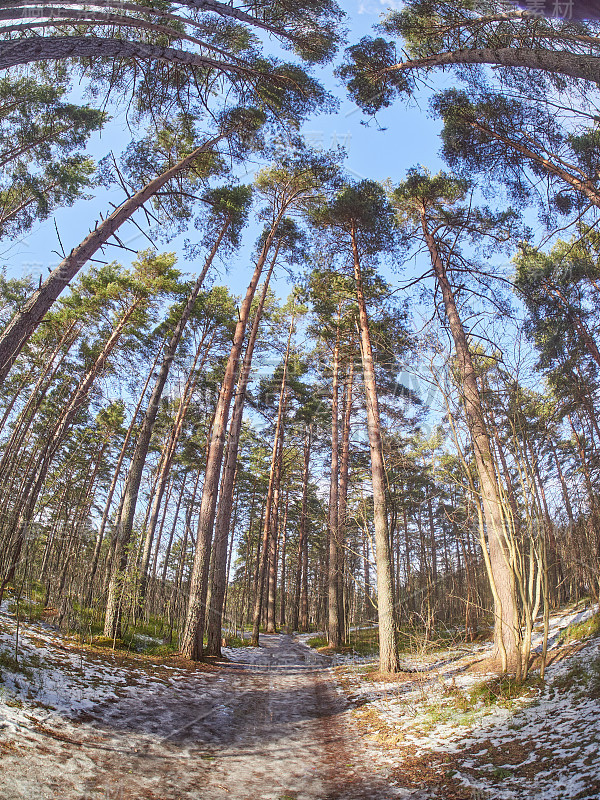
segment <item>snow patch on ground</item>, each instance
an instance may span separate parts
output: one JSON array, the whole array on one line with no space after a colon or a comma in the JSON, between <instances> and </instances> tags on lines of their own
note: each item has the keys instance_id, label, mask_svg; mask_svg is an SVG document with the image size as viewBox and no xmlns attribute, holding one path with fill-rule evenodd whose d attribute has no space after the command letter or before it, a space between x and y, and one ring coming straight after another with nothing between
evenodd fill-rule
<instances>
[{"instance_id":1,"label":"snow patch on ground","mask_svg":"<svg viewBox=\"0 0 600 800\"><path fill-rule=\"evenodd\" d=\"M372 655L364 655L354 651L346 653L335 653L329 656L333 665L356 665L373 664L377 663L377 658ZM296 633L293 639L309 648L308 642L314 638L326 638L326 632L322 631L308 633ZM349 628L350 632L354 632L362 630L373 629L373 625L367 626L358 626Z\"/></svg>"},{"instance_id":2,"label":"snow patch on ground","mask_svg":"<svg viewBox=\"0 0 600 800\"><path fill-rule=\"evenodd\" d=\"M492 800L540 799L547 800L591 800L600 797L600 644L592 639L576 653L550 664L547 669L545 685L532 685L525 694L491 703L478 688L496 676L465 671L489 651L491 645L465 646L455 652L403 659L403 665L415 670L409 676L391 680L367 680L364 669L344 669L341 678L358 717L375 714L369 721L379 748L385 743L387 759L400 766L407 755L424 763L437 756L456 786L463 787L469 796ZM596 607L555 615L550 621L549 656L572 653L573 646L560 645L560 632L570 625L584 621L599 611ZM537 633L533 643L541 648L541 633Z\"/></svg>"},{"instance_id":3,"label":"snow patch on ground","mask_svg":"<svg viewBox=\"0 0 600 800\"><path fill-rule=\"evenodd\" d=\"M590 617L595 609L576 609L551 619L551 655L571 654L549 665L546 685L532 686L529 695L494 704L472 699L481 683L492 676L468 670L489 653L490 644L456 646L450 651L407 655L402 664L413 671L393 680L372 680L373 658L340 663L307 647L305 642L317 634L260 637L261 647L223 648L224 664L206 670L120 656L82 648L44 624L21 624L17 654L20 669L14 669L16 624L4 607L0 617L0 744L1 800L196 800L200 798L248 800L321 800L329 796L347 800L479 798L483 800L591 800L600 797L600 651L597 639L575 651L559 642L560 630ZM440 760L439 784L416 782L408 786L409 763L428 768ZM446 772L451 775L453 795L442 786ZM344 687L335 691L334 675Z\"/></svg>"}]
</instances>

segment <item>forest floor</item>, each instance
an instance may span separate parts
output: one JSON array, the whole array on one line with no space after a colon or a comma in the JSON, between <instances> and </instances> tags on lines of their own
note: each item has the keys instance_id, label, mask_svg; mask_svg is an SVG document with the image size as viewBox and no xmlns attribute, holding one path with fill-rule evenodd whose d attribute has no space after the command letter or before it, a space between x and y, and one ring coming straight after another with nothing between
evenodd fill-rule
<instances>
[{"instance_id":1,"label":"forest floor","mask_svg":"<svg viewBox=\"0 0 600 800\"><path fill-rule=\"evenodd\" d=\"M462 646L443 652L414 654L402 663L406 670L393 681L383 680L364 659L338 664L290 636L261 636L261 648L227 649L225 663L194 665L174 657L159 659L85 647L40 623L21 625L17 661L13 658L16 629L14 616L0 612L0 800L175 800L348 800L529 798L589 800L600 797L600 656L598 639L570 641L558 632L570 623L584 625L589 611L563 614L554 620L550 668L545 685L535 678L519 693L480 671L487 645Z\"/></svg>"},{"instance_id":2,"label":"forest floor","mask_svg":"<svg viewBox=\"0 0 600 800\"><path fill-rule=\"evenodd\" d=\"M600 797L600 620L597 607L565 609L551 618L547 669L544 682L534 670L522 686L487 672L490 642L429 651L425 645L421 652L402 658L403 672L391 680L376 672L377 663L340 667L335 673L355 711L354 716L378 759L387 763L392 778L408 789L417 788L428 797L463 800L596 800ZM541 624L533 636L533 654L541 652Z\"/></svg>"}]
</instances>

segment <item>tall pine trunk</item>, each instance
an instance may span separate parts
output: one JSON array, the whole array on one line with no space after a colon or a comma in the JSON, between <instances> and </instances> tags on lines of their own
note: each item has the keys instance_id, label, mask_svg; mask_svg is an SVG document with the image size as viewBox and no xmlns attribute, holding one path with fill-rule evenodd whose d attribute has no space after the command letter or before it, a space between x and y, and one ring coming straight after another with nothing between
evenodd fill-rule
<instances>
[{"instance_id":1,"label":"tall pine trunk","mask_svg":"<svg viewBox=\"0 0 600 800\"><path fill-rule=\"evenodd\" d=\"M147 406L128 471L122 507L117 529L116 544L108 593L104 630L104 635L113 638L118 635L121 621L120 602L121 587L128 561L128 550L132 535L139 490L156 418L164 389L175 354L186 326L191 316L202 285L231 221L228 216L223 225L188 298L169 341L164 350L162 363Z\"/></svg>"},{"instance_id":2,"label":"tall pine trunk","mask_svg":"<svg viewBox=\"0 0 600 800\"><path fill-rule=\"evenodd\" d=\"M265 510L261 552L257 572L257 581L253 616L252 645L257 647L259 643L259 629L261 617L263 596L269 551L269 547L275 496L277 469L279 461L280 440L283 430L283 422L286 394L287 369L294 323L294 314L290 326L289 331L280 390L277 419L276 423Z\"/></svg>"},{"instance_id":3,"label":"tall pine trunk","mask_svg":"<svg viewBox=\"0 0 600 800\"><path fill-rule=\"evenodd\" d=\"M249 336L239 378L230 427L224 468L219 496L219 502L215 524L214 559L214 567L210 590L210 599L207 624L207 655L221 656L222 624L223 607L226 585L226 561L228 537L231 519L233 495L240 437L241 433L246 394L251 371L254 350L266 299L270 280L279 250L278 243L266 277Z\"/></svg>"},{"instance_id":4,"label":"tall pine trunk","mask_svg":"<svg viewBox=\"0 0 600 800\"><path fill-rule=\"evenodd\" d=\"M194 660L202 658L210 559L218 490L231 402L252 301L266 261L285 211L283 205L274 220L261 251L244 299L238 311L238 317L233 341L216 407L210 440L198 523L196 547L192 571L187 615L181 642L181 649L185 656Z\"/></svg>"},{"instance_id":5,"label":"tall pine trunk","mask_svg":"<svg viewBox=\"0 0 600 800\"><path fill-rule=\"evenodd\" d=\"M336 339L333 352L332 379L331 443L331 464L328 523L328 550L329 556L328 579L328 623L327 628L328 644L337 648L341 646L339 591L338 583L339 577L338 513L339 459L339 370L340 326L341 308L339 308L336 330Z\"/></svg>"},{"instance_id":6,"label":"tall pine trunk","mask_svg":"<svg viewBox=\"0 0 600 800\"><path fill-rule=\"evenodd\" d=\"M501 660L503 670L518 663L518 620L515 581L510 565L501 497L494 466L489 434L486 426L476 374L467 337L456 304L452 288L433 236L429 230L424 209L421 215L421 223L438 284L441 289L445 310L455 347L461 380L461 390L479 478L488 545L491 570L490 580L494 582L495 606L495 645L497 654Z\"/></svg>"},{"instance_id":7,"label":"tall pine trunk","mask_svg":"<svg viewBox=\"0 0 600 800\"><path fill-rule=\"evenodd\" d=\"M367 312L362 283L362 275L355 228L353 224L351 232L356 292L359 316L358 322L360 335L363 376L365 394L373 492L377 579L380 656L380 671L384 673L393 673L399 671L398 645L394 614L392 567L386 506L386 481L381 434L381 428L374 365Z\"/></svg>"},{"instance_id":8,"label":"tall pine trunk","mask_svg":"<svg viewBox=\"0 0 600 800\"><path fill-rule=\"evenodd\" d=\"M199 376L202 371L210 352L215 333L205 345L207 332L205 331L198 345L188 377L167 445L167 451L160 472L152 504L152 509L147 526L140 566L140 580L138 594L138 603L141 609L144 602L147 586L149 565L154 536L163 497L187 412L189 408ZM201 352L203 357L199 367L198 362Z\"/></svg>"},{"instance_id":9,"label":"tall pine trunk","mask_svg":"<svg viewBox=\"0 0 600 800\"><path fill-rule=\"evenodd\" d=\"M345 567L345 547L348 486L349 478L350 434L351 430L352 396L354 373L354 364L351 359L345 382L342 439L341 448L340 475L338 497L338 551L339 555L338 574L338 609L340 609L340 634L342 639L346 639L347 635L345 608L344 581Z\"/></svg>"},{"instance_id":10,"label":"tall pine trunk","mask_svg":"<svg viewBox=\"0 0 600 800\"><path fill-rule=\"evenodd\" d=\"M304 443L304 452L302 482L302 491L301 510L299 526L298 558L296 572L294 598L291 625L292 630L299 630L306 631L308 627L307 570L304 569L307 540L307 507L309 472L312 437L312 423L306 425Z\"/></svg>"},{"instance_id":11,"label":"tall pine trunk","mask_svg":"<svg viewBox=\"0 0 600 800\"><path fill-rule=\"evenodd\" d=\"M133 432L137 421L137 417L141 407L149 384L162 350L162 345L155 358L133 413L116 463L104 506L99 528L96 537L95 545L89 572L88 585L84 605L89 606L92 600L94 582L97 570L102 545L114 494L121 472L121 467L126 455Z\"/></svg>"}]
</instances>

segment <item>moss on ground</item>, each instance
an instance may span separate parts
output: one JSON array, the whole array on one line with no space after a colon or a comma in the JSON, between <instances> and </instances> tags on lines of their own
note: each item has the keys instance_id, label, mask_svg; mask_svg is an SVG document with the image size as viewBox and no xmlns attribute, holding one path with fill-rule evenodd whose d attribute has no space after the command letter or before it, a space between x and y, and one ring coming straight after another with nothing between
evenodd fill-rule
<instances>
[{"instance_id":1,"label":"moss on ground","mask_svg":"<svg viewBox=\"0 0 600 800\"><path fill-rule=\"evenodd\" d=\"M578 623L574 623L559 633L558 640L567 643L600 636L600 612L583 621Z\"/></svg>"}]
</instances>

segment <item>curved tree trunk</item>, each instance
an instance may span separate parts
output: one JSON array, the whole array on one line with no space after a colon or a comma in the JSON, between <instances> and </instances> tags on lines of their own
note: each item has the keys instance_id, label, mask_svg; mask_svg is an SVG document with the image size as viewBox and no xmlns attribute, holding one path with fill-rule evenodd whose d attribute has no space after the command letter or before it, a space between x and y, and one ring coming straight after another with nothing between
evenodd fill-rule
<instances>
[{"instance_id":1,"label":"curved tree trunk","mask_svg":"<svg viewBox=\"0 0 600 800\"><path fill-rule=\"evenodd\" d=\"M43 37L33 36L15 41L8 40L0 43L0 69L41 61L62 60L68 58L133 58L149 61L163 61L176 66L185 65L243 74L253 73L251 67L238 61L225 62L180 49L159 46L140 41L130 41L124 38L114 38L71 36ZM91 7L100 4L104 9L112 6L120 13L110 12L71 11L66 15L62 6L76 5L75 0L66 0L55 4L59 24L71 16L73 21L78 22L76 18L115 25L144 27L157 32L164 32L164 26L142 20L138 17L124 17L122 12L126 10L138 12L147 11L152 17L173 20L193 25L194 21L157 8L129 2L90 3ZM284 39L293 40L295 35L280 25L275 25L232 5L213 0L183 0L180 4L193 10L211 13L227 20L234 20L271 33ZM5 23L23 18L31 20L29 9L22 10L13 8L4 14L5 30L18 30L39 27L51 27L53 23L46 21L33 21L10 26ZM229 55L219 49L212 46L211 51L221 55ZM53 2L48 2L48 16L52 16ZM200 41L191 37L184 37L201 45Z\"/></svg>"},{"instance_id":2,"label":"curved tree trunk","mask_svg":"<svg viewBox=\"0 0 600 800\"><path fill-rule=\"evenodd\" d=\"M248 68L240 64L231 63L205 57L188 51L159 46L139 41L131 41L121 38L86 37L80 36L55 36L46 38L37 36L10 41L3 41L0 47L0 71L15 66L41 61L45 62L70 58L137 58L146 60L163 61L176 65L218 69L222 71L237 73L248 72Z\"/></svg>"},{"instance_id":3,"label":"curved tree trunk","mask_svg":"<svg viewBox=\"0 0 600 800\"><path fill-rule=\"evenodd\" d=\"M191 166L198 157L228 135L229 131L210 139L161 175L151 181L142 189L123 203L85 238L50 274L40 287L14 315L0 336L0 384L4 380L21 350L61 292L84 265L110 238L118 229L125 222L170 180ZM22 40L17 43L17 48L24 46Z\"/></svg>"},{"instance_id":4,"label":"curved tree trunk","mask_svg":"<svg viewBox=\"0 0 600 800\"><path fill-rule=\"evenodd\" d=\"M352 243L361 347L361 354L367 414L367 422L370 451L373 492L378 598L379 639L380 645L380 671L384 673L393 673L399 670L397 634L395 623L391 556L386 505L386 480L381 437L381 427L374 369L374 364L366 305L363 291L361 267L356 238L356 229L352 226Z\"/></svg>"},{"instance_id":5,"label":"curved tree trunk","mask_svg":"<svg viewBox=\"0 0 600 800\"><path fill-rule=\"evenodd\" d=\"M489 559L492 572L491 578L495 585L495 638L497 654L502 660L503 669L517 665L519 659L518 640L518 622L514 576L510 566L507 540L501 498L494 467L489 435L486 425L475 371L467 338L455 301L451 285L448 279L444 265L439 255L433 235L429 231L425 211L422 210L421 221L425 240L429 250L437 281L442 293L446 314L454 343L461 377L461 387L481 490L483 510L486 526L489 551Z\"/></svg>"},{"instance_id":6,"label":"curved tree trunk","mask_svg":"<svg viewBox=\"0 0 600 800\"><path fill-rule=\"evenodd\" d=\"M574 78L591 81L596 83L600 82L600 57L591 55L541 49L517 48L480 48L443 52L424 58L405 61L382 70L380 74L438 67L457 64L490 64L512 68L519 67L566 75Z\"/></svg>"}]
</instances>

